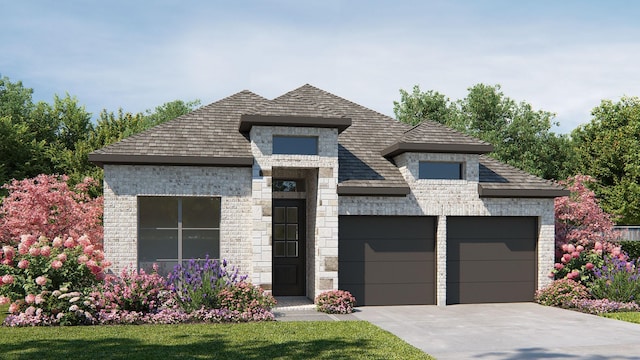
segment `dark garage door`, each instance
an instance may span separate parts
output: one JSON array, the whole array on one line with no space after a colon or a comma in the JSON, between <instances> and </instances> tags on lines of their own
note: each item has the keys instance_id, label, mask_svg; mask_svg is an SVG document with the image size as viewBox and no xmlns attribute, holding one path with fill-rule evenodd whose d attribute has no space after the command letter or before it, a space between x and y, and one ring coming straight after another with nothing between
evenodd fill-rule
<instances>
[{"instance_id":1,"label":"dark garage door","mask_svg":"<svg viewBox=\"0 0 640 360\"><path fill-rule=\"evenodd\" d=\"M339 216L339 287L352 293L356 298L358 305L394 305L417 304L435 304L435 217L366 216Z\"/></svg>"},{"instance_id":2,"label":"dark garage door","mask_svg":"<svg viewBox=\"0 0 640 360\"><path fill-rule=\"evenodd\" d=\"M536 217L447 217L447 304L469 303L522 302L532 301L536 287L537 263L536 259L537 221Z\"/></svg>"}]
</instances>

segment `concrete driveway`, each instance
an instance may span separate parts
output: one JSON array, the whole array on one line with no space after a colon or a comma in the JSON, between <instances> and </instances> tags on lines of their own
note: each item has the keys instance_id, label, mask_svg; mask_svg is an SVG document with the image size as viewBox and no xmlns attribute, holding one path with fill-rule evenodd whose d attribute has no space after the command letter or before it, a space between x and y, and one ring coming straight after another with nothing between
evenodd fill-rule
<instances>
[{"instance_id":1,"label":"concrete driveway","mask_svg":"<svg viewBox=\"0 0 640 360\"><path fill-rule=\"evenodd\" d=\"M435 306L402 306L362 307L354 314L356 318L368 321L396 335L416 347L440 359L591 359L595 360L614 359L640 359L640 325L531 303L504 304L453 305L442 308Z\"/></svg>"}]
</instances>

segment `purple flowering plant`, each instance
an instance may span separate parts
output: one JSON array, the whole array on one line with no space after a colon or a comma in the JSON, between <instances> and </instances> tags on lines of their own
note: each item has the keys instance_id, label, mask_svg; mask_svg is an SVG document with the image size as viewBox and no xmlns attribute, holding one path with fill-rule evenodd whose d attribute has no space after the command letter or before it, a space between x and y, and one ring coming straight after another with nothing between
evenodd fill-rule
<instances>
[{"instance_id":1,"label":"purple flowering plant","mask_svg":"<svg viewBox=\"0 0 640 360\"><path fill-rule=\"evenodd\" d=\"M240 275L236 267L228 265L226 260L214 260L207 257L202 263L192 259L184 266L177 264L167 280L168 286L179 306L187 312L191 312L202 309L216 309L225 308L230 310L243 312L264 309L269 310L275 305L275 299L269 294L264 293L263 290L246 282L247 275Z\"/></svg>"},{"instance_id":2,"label":"purple flowering plant","mask_svg":"<svg viewBox=\"0 0 640 360\"><path fill-rule=\"evenodd\" d=\"M629 261L607 256L602 266L594 270L595 278L590 285L590 291L594 298L599 299L606 299L617 302L631 302L640 303L640 259L633 260Z\"/></svg>"}]
</instances>

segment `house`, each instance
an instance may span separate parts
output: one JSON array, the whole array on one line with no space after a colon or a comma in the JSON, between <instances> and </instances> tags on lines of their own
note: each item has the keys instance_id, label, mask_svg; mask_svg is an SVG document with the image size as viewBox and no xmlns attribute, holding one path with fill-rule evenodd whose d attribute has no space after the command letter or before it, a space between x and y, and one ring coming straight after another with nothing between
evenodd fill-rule
<instances>
[{"instance_id":1,"label":"house","mask_svg":"<svg viewBox=\"0 0 640 360\"><path fill-rule=\"evenodd\" d=\"M360 305L405 304L438 304L531 301L535 290L549 283L547 275L554 262L554 197L568 194L562 187L489 158L493 146L428 120L413 127L312 86L306 85L271 100L245 90L90 154L89 160L104 168L104 249L115 270L135 266L147 269L155 262L167 273L176 263L192 258L225 258L250 275L252 282L278 295L314 297L324 290L339 289L351 290Z\"/></svg>"}]
</instances>

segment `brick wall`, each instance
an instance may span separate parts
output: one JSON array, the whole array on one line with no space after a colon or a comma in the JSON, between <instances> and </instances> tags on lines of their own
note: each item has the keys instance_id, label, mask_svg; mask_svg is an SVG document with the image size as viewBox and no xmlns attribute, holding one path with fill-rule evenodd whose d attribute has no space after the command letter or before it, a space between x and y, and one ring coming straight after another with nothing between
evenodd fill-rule
<instances>
[{"instance_id":1,"label":"brick wall","mask_svg":"<svg viewBox=\"0 0 640 360\"><path fill-rule=\"evenodd\" d=\"M220 249L221 257L240 267L241 271L247 273L252 272L251 230L251 218L243 215L251 213L251 168L215 167L146 166L142 165L104 165L104 221L105 235L104 244L106 257L113 262L112 271L117 272L126 267L137 267L137 196L221 196Z\"/></svg>"}]
</instances>

